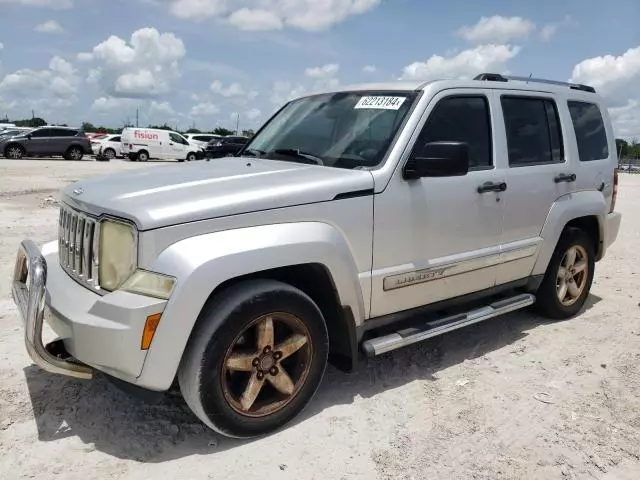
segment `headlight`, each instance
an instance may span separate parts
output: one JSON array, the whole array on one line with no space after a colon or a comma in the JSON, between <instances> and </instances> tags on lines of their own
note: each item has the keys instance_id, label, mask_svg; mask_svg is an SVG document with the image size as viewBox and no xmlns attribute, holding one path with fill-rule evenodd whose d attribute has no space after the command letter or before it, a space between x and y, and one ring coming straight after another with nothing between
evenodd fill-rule
<instances>
[{"instance_id":1,"label":"headlight","mask_svg":"<svg viewBox=\"0 0 640 480\"><path fill-rule=\"evenodd\" d=\"M112 291L118 289L133 273L136 266L136 233L134 229L131 225L116 221L106 220L100 223L99 256L99 281L100 287L108 291Z\"/></svg>"},{"instance_id":2,"label":"headlight","mask_svg":"<svg viewBox=\"0 0 640 480\"><path fill-rule=\"evenodd\" d=\"M125 281L120 290L122 290L142 295L168 300L174 288L175 278L153 272L142 270L136 270L134 274Z\"/></svg>"}]
</instances>

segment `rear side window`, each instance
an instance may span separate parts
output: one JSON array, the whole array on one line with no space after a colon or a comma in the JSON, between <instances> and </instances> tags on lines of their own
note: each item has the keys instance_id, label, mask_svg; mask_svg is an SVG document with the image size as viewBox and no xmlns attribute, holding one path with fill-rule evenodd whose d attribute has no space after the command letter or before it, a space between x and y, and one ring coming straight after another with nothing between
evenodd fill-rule
<instances>
[{"instance_id":1,"label":"rear side window","mask_svg":"<svg viewBox=\"0 0 640 480\"><path fill-rule=\"evenodd\" d=\"M58 128L52 128L50 131L50 136L55 137L72 137L77 135L78 131L74 130Z\"/></svg>"},{"instance_id":2,"label":"rear side window","mask_svg":"<svg viewBox=\"0 0 640 480\"><path fill-rule=\"evenodd\" d=\"M110 142L119 142L121 141L121 137L119 136L118 136L111 138Z\"/></svg>"},{"instance_id":3,"label":"rear side window","mask_svg":"<svg viewBox=\"0 0 640 480\"><path fill-rule=\"evenodd\" d=\"M597 105L591 103L576 101L569 101L568 105L573 124L577 142L580 161L586 161L601 160L609 157L609 152L605 127L600 110Z\"/></svg>"},{"instance_id":4,"label":"rear side window","mask_svg":"<svg viewBox=\"0 0 640 480\"><path fill-rule=\"evenodd\" d=\"M50 129L44 128L35 131L31 133L32 138L45 138L50 136Z\"/></svg>"},{"instance_id":5,"label":"rear side window","mask_svg":"<svg viewBox=\"0 0 640 480\"><path fill-rule=\"evenodd\" d=\"M507 138L509 165L514 167L541 164L564 162L564 154L561 128L556 106L553 100L539 98L502 96L501 101Z\"/></svg>"},{"instance_id":6,"label":"rear side window","mask_svg":"<svg viewBox=\"0 0 640 480\"><path fill-rule=\"evenodd\" d=\"M491 126L488 101L485 96L453 96L442 99L433 110L424 126L416 143L416 148L422 148L426 143L440 141L452 141L465 142L469 145L470 163L470 168L487 168L493 166L492 157Z\"/></svg>"}]
</instances>

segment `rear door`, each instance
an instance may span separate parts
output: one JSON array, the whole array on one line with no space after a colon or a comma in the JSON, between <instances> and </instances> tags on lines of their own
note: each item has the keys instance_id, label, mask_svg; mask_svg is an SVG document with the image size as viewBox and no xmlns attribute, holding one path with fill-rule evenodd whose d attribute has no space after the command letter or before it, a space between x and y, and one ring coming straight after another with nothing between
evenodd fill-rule
<instances>
[{"instance_id":1,"label":"rear door","mask_svg":"<svg viewBox=\"0 0 640 480\"><path fill-rule=\"evenodd\" d=\"M81 140L77 137L78 131L69 129L59 128L51 128L50 133L49 140L47 143L47 147L48 151L46 153L50 155L63 155L74 141L75 140Z\"/></svg>"},{"instance_id":2,"label":"rear door","mask_svg":"<svg viewBox=\"0 0 640 480\"><path fill-rule=\"evenodd\" d=\"M501 239L501 250L502 260L496 283L501 284L529 277L543 241L540 235L548 214L554 202L560 197L574 191L575 186L570 177L572 171L567 157L564 139L568 136L567 123L561 121L560 109L555 97L547 93L503 91L495 95L496 110L501 117L497 127L497 151L506 167L506 178L507 188L503 195L504 205L504 218Z\"/></svg>"}]
</instances>

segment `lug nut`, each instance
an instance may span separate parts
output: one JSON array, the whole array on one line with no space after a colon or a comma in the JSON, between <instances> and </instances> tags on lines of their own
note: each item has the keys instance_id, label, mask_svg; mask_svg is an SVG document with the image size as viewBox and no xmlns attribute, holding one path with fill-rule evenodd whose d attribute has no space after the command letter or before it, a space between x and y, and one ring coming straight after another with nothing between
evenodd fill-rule
<instances>
[{"instance_id":1,"label":"lug nut","mask_svg":"<svg viewBox=\"0 0 640 480\"><path fill-rule=\"evenodd\" d=\"M257 374L257 376L258 380L262 380L264 377L264 373L261 371L260 370Z\"/></svg>"},{"instance_id":2,"label":"lug nut","mask_svg":"<svg viewBox=\"0 0 640 480\"><path fill-rule=\"evenodd\" d=\"M278 359L282 358L282 352L278 351L276 352L275 352L273 356L275 360L280 360Z\"/></svg>"},{"instance_id":3,"label":"lug nut","mask_svg":"<svg viewBox=\"0 0 640 480\"><path fill-rule=\"evenodd\" d=\"M274 366L269 369L269 373L273 376L277 375L278 373L278 368Z\"/></svg>"},{"instance_id":4,"label":"lug nut","mask_svg":"<svg viewBox=\"0 0 640 480\"><path fill-rule=\"evenodd\" d=\"M270 352L271 350L271 346L267 346L265 347L264 347L263 351L265 354Z\"/></svg>"},{"instance_id":5,"label":"lug nut","mask_svg":"<svg viewBox=\"0 0 640 480\"><path fill-rule=\"evenodd\" d=\"M255 368L256 367L258 366L260 362L259 358L254 358L253 362L252 360L252 364Z\"/></svg>"}]
</instances>

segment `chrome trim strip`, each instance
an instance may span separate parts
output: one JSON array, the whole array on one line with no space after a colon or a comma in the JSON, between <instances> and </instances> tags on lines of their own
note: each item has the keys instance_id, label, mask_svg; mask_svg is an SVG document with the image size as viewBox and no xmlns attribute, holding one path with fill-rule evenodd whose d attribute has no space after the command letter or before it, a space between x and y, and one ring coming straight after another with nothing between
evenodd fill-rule
<instances>
[{"instance_id":1,"label":"chrome trim strip","mask_svg":"<svg viewBox=\"0 0 640 480\"><path fill-rule=\"evenodd\" d=\"M529 257L537 253L539 246L539 242L532 244L509 246L497 252L479 255L479 256L458 261L437 265L423 269L414 270L399 274L390 275L383 278L383 290L388 291L428 282L478 270Z\"/></svg>"}]
</instances>

